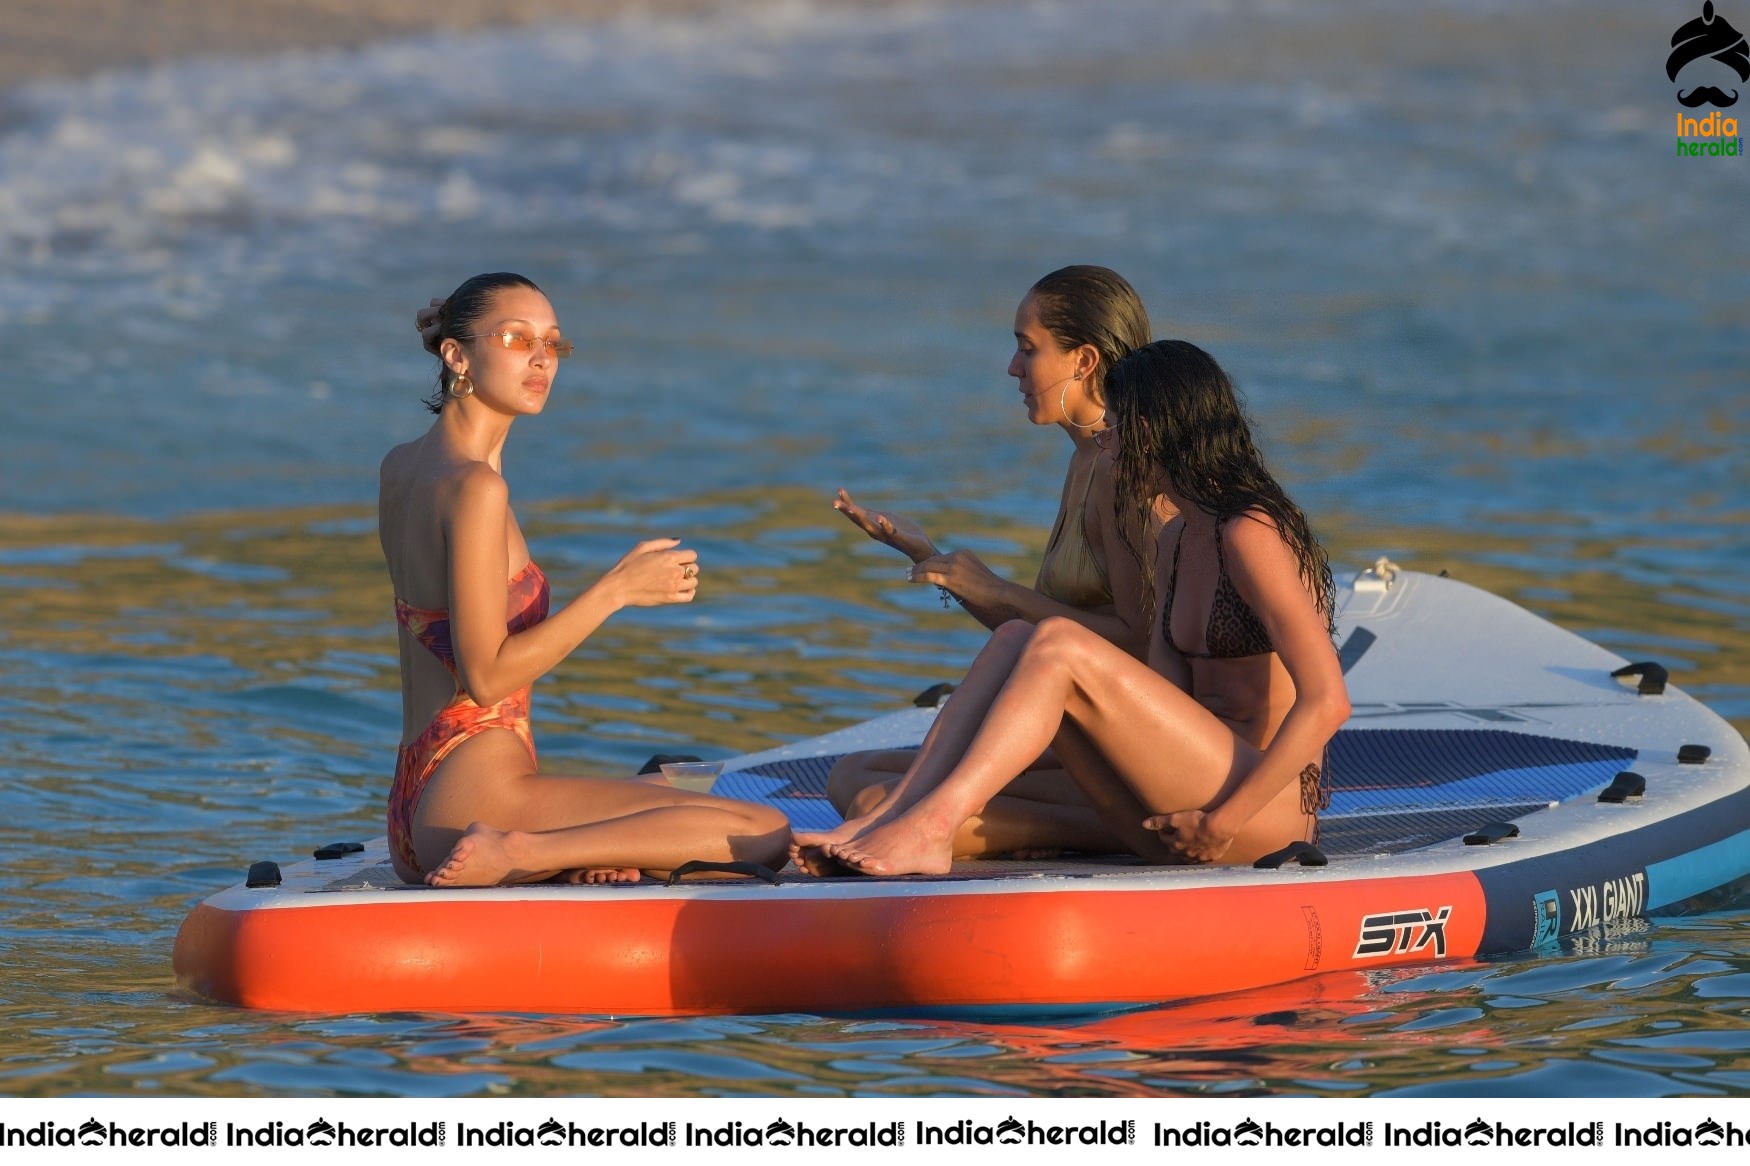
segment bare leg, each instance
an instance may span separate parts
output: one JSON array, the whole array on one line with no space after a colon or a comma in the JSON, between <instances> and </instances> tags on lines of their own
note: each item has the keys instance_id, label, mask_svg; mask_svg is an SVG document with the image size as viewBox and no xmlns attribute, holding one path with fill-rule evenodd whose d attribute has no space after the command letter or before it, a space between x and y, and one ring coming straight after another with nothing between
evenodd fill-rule
<instances>
[{"instance_id":1,"label":"bare leg","mask_svg":"<svg viewBox=\"0 0 1750 1166\"><path fill-rule=\"evenodd\" d=\"M1085 757L1066 757L1087 793L1115 804L1100 788L1103 781L1120 781L1151 815L1210 807L1257 762L1258 751L1176 686L1120 650L1066 620L1042 621L951 775L915 797L909 808L871 824L850 841L829 844L827 856L868 874L941 873L950 868L954 833L1024 764L1058 736L1067 718L1110 770L1077 765ZM1246 861L1305 831L1296 791L1286 790L1233 841L1232 861ZM1131 838L1135 825L1119 836Z\"/></svg>"},{"instance_id":2,"label":"bare leg","mask_svg":"<svg viewBox=\"0 0 1750 1166\"><path fill-rule=\"evenodd\" d=\"M889 787L906 773L916 758L919 749L873 750L846 754L836 762L828 776L827 795L834 808L847 817L861 816L862 811L852 808L858 803L869 809L874 803L864 800L864 791L872 786ZM1050 751L1035 760L1001 791L1002 796L1053 804L1085 806L1088 802L1059 759Z\"/></svg>"},{"instance_id":3,"label":"bare leg","mask_svg":"<svg viewBox=\"0 0 1750 1166\"><path fill-rule=\"evenodd\" d=\"M799 867L812 873L834 872L828 848L850 841L871 828L905 811L952 771L985 718L1034 631L1032 624L1013 620L998 629L982 649L965 678L936 719L908 770L869 814L852 819L829 831L796 834L790 854ZM1012 778L1043 751L1043 746L1017 764L1007 777Z\"/></svg>"},{"instance_id":4,"label":"bare leg","mask_svg":"<svg viewBox=\"0 0 1750 1166\"><path fill-rule=\"evenodd\" d=\"M573 885L592 885L628 884L641 882L646 872L637 867L606 867L577 869L562 872L556 879ZM666 779L659 781L642 774L630 780L647 781L651 784L667 785ZM655 876L666 877L665 872L654 871L648 872Z\"/></svg>"},{"instance_id":5,"label":"bare leg","mask_svg":"<svg viewBox=\"0 0 1750 1166\"><path fill-rule=\"evenodd\" d=\"M1066 721L1054 744L1054 748L1088 799L1092 808L1121 850L1156 864L1179 864L1185 861L1182 855L1165 843L1159 833L1145 828L1142 823L1154 813L1116 773L1111 765L1080 727Z\"/></svg>"},{"instance_id":6,"label":"bare leg","mask_svg":"<svg viewBox=\"0 0 1750 1166\"><path fill-rule=\"evenodd\" d=\"M1091 805L1086 804L1069 773L1059 768L1031 771L1007 785L978 812L963 822L953 838L953 856L957 859L1003 858L1022 859L1053 859L1067 850L1095 853L1122 852L1126 849ZM849 809L852 816L861 816L873 810L888 791L881 785L869 785L853 800ZM1018 786L1025 789L1039 786L1044 793L1058 795L1058 800L1043 800L1009 794Z\"/></svg>"},{"instance_id":7,"label":"bare leg","mask_svg":"<svg viewBox=\"0 0 1750 1166\"><path fill-rule=\"evenodd\" d=\"M1124 852L1127 848L1109 831L1058 758L1048 751L1008 784L957 831L954 844L955 858L987 858L1038 859L1053 858L1068 850L1096 853ZM828 799L847 818L862 818L873 813L893 784L911 767L918 750L867 750L842 756L830 772L827 784Z\"/></svg>"},{"instance_id":8,"label":"bare leg","mask_svg":"<svg viewBox=\"0 0 1750 1166\"><path fill-rule=\"evenodd\" d=\"M427 880L433 886L479 886L547 880L556 871L577 868L673 868L691 860L776 862L784 852L784 828L764 831L768 838L759 838L757 815L708 805L662 805L589 824L548 831L502 831L478 822L471 825ZM777 835L775 848L769 838Z\"/></svg>"},{"instance_id":9,"label":"bare leg","mask_svg":"<svg viewBox=\"0 0 1750 1166\"><path fill-rule=\"evenodd\" d=\"M833 806L845 819L857 815L853 808L858 803L866 790L872 787L881 787L884 791L907 771L917 755L917 749L871 750L846 754L837 760L828 775L825 793Z\"/></svg>"},{"instance_id":10,"label":"bare leg","mask_svg":"<svg viewBox=\"0 0 1750 1166\"><path fill-rule=\"evenodd\" d=\"M775 867L783 863L790 834L782 814L775 809L645 783L532 773L527 749L508 731L483 732L458 747L431 778L414 815L413 834L416 853L434 885L479 885L546 880L564 872L583 871L585 881L619 881L641 869L670 869L688 861L749 861Z\"/></svg>"}]
</instances>

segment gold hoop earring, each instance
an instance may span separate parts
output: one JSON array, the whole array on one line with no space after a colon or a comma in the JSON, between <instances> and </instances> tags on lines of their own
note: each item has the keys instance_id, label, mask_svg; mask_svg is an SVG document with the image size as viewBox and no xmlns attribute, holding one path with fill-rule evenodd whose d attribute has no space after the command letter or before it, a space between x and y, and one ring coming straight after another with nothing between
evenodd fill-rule
<instances>
[{"instance_id":1,"label":"gold hoop earring","mask_svg":"<svg viewBox=\"0 0 1750 1166\"><path fill-rule=\"evenodd\" d=\"M472 396L475 390L474 384L466 374L457 374L450 387L449 394L452 398L460 400Z\"/></svg>"},{"instance_id":2,"label":"gold hoop earring","mask_svg":"<svg viewBox=\"0 0 1750 1166\"><path fill-rule=\"evenodd\" d=\"M1068 383L1066 382L1063 390L1060 394L1060 413L1067 424L1079 430L1085 431L1092 430L1100 426L1104 420L1103 416L1092 423L1084 424L1076 422L1067 412L1066 404ZM1082 375L1078 373L1073 379L1080 381Z\"/></svg>"}]
</instances>

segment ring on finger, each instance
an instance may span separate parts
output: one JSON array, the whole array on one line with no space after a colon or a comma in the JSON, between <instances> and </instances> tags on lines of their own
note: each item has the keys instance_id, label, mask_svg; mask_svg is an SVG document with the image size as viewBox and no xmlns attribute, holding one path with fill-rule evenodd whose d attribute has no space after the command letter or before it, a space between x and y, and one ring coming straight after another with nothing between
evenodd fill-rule
<instances>
[{"instance_id":1,"label":"ring on finger","mask_svg":"<svg viewBox=\"0 0 1750 1166\"><path fill-rule=\"evenodd\" d=\"M697 577L699 572L695 564L690 563L685 565L683 572L683 577L689 579Z\"/></svg>"}]
</instances>

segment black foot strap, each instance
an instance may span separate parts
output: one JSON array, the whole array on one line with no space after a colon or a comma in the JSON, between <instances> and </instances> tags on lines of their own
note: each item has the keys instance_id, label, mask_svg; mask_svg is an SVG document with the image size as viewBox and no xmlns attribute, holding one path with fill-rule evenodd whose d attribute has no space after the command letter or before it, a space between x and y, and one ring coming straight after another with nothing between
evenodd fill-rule
<instances>
[{"instance_id":1,"label":"black foot strap","mask_svg":"<svg viewBox=\"0 0 1750 1166\"><path fill-rule=\"evenodd\" d=\"M1328 864L1327 856L1314 844L1298 840L1277 851L1259 858L1252 864L1256 869L1277 869L1292 861L1302 866L1324 866Z\"/></svg>"},{"instance_id":2,"label":"black foot strap","mask_svg":"<svg viewBox=\"0 0 1750 1166\"><path fill-rule=\"evenodd\" d=\"M742 875L759 879L771 885L778 885L779 879L776 873L763 865L750 862L736 861L717 863L695 860L683 864L670 872L666 885L673 886L680 882L685 876L698 873L720 873Z\"/></svg>"}]
</instances>

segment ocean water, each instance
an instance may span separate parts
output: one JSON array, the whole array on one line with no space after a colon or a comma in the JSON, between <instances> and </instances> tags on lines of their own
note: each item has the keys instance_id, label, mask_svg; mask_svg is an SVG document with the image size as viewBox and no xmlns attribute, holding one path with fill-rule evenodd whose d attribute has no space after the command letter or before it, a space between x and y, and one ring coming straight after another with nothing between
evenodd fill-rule
<instances>
[{"instance_id":1,"label":"ocean water","mask_svg":"<svg viewBox=\"0 0 1750 1166\"><path fill-rule=\"evenodd\" d=\"M1133 279L1160 333L1205 344L1246 390L1270 459L1350 568L1381 555L1487 586L1630 658L1655 658L1742 731L1750 726L1749 274L1744 159L1673 156L1675 101L1662 62L1688 3L1308 3L1063 0L858 9L779 3L741 14L430 36L352 50L170 64L0 93L0 330L7 338L0 450L0 920L0 1094L515 1095L1706 1095L1750 1092L1750 904L1489 963L1306 983L1116 1017L1034 1023L764 1016L662 1022L570 1016L286 1016L225 1009L171 991L169 945L185 910L255 861L378 832L398 725L390 597L373 540L374 469L384 449L421 432L432 369L409 325L414 308L478 270L521 269L545 286L579 346L546 413L513 433L506 468L536 553L564 595L642 536L677 533L700 547L709 584L696 606L619 616L536 690L542 756L610 775L675 746L727 757L866 719L963 670L983 638L829 510L833 487L903 510L1020 578L1038 561L1067 450L1055 433L1030 429L1005 374L1012 307L1035 277L1066 262L1105 262Z\"/></svg>"}]
</instances>

